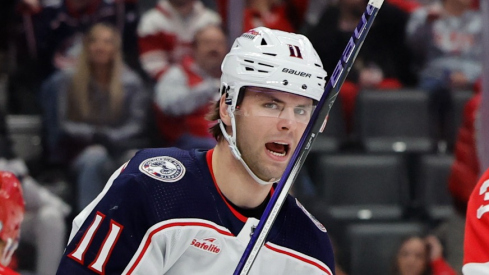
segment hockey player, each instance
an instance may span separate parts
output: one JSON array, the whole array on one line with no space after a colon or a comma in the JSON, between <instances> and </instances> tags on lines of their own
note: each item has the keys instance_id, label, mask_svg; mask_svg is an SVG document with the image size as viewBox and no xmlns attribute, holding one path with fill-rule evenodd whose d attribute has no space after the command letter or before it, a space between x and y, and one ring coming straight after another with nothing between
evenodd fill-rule
<instances>
[{"instance_id":1,"label":"hockey player","mask_svg":"<svg viewBox=\"0 0 489 275\"><path fill-rule=\"evenodd\" d=\"M315 104L324 91L326 73L316 52L307 38L300 35L260 27L251 30L237 38L222 64L221 97L209 116L219 122L210 129L218 141L214 149L185 151L174 148L142 150L112 175L102 193L75 218L71 235L57 274L215 274L232 274L274 190L273 186L281 177L307 125ZM288 196L249 274L334 274L334 260L331 244L325 227L312 217L296 199Z\"/></svg>"},{"instance_id":2,"label":"hockey player","mask_svg":"<svg viewBox=\"0 0 489 275\"><path fill-rule=\"evenodd\" d=\"M22 193L21 185L15 175L9 172L0 171L0 275L16 275L17 273L7 267L9 265L12 255L17 248L20 235L20 226L24 217L24 201Z\"/></svg>"},{"instance_id":3,"label":"hockey player","mask_svg":"<svg viewBox=\"0 0 489 275\"><path fill-rule=\"evenodd\" d=\"M489 274L489 240L488 236L489 228L489 170L486 170L473 190L468 202L465 229L464 252L464 264L462 270L463 274L468 275L480 275Z\"/></svg>"}]
</instances>

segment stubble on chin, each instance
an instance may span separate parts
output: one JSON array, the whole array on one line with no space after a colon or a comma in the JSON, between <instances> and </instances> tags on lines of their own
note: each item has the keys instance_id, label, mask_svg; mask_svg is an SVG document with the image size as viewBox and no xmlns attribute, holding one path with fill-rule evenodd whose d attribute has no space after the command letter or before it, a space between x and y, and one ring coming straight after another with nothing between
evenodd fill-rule
<instances>
[{"instance_id":1,"label":"stubble on chin","mask_svg":"<svg viewBox=\"0 0 489 275\"><path fill-rule=\"evenodd\" d=\"M243 156L243 159L254 174L261 179L265 181L268 181L272 179L277 179L281 178L286 168L286 164L280 163L265 163L265 161L261 161L256 158L250 160L245 156Z\"/></svg>"}]
</instances>

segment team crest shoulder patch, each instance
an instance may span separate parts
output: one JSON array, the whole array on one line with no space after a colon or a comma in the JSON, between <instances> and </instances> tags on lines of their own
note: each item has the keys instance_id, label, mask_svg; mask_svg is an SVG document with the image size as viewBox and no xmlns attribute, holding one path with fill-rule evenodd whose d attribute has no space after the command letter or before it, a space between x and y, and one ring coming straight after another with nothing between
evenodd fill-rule
<instances>
[{"instance_id":1,"label":"team crest shoulder patch","mask_svg":"<svg viewBox=\"0 0 489 275\"><path fill-rule=\"evenodd\" d=\"M139 166L139 170L143 173L157 180L165 182L175 182L181 179L185 175L186 169L184 165L179 161L173 157L165 156L158 156L160 157L155 157L144 160Z\"/></svg>"}]
</instances>

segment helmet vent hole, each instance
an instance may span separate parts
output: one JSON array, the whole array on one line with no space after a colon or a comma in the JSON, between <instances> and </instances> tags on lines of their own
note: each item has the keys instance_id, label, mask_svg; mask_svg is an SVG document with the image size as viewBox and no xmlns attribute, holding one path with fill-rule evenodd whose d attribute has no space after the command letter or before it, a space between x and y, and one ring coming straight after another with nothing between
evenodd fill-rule
<instances>
[{"instance_id":1,"label":"helmet vent hole","mask_svg":"<svg viewBox=\"0 0 489 275\"><path fill-rule=\"evenodd\" d=\"M323 67L319 64L315 63L315 66L322 68Z\"/></svg>"},{"instance_id":2,"label":"helmet vent hole","mask_svg":"<svg viewBox=\"0 0 489 275\"><path fill-rule=\"evenodd\" d=\"M274 66L269 64L259 63L258 64L260 65L269 67L273 68Z\"/></svg>"},{"instance_id":3,"label":"helmet vent hole","mask_svg":"<svg viewBox=\"0 0 489 275\"><path fill-rule=\"evenodd\" d=\"M246 60L246 59L243 61L250 63L254 63L254 61L250 60Z\"/></svg>"},{"instance_id":4,"label":"helmet vent hole","mask_svg":"<svg viewBox=\"0 0 489 275\"><path fill-rule=\"evenodd\" d=\"M266 41L264 40L266 39L262 39L261 41L261 45L268 45Z\"/></svg>"},{"instance_id":5,"label":"helmet vent hole","mask_svg":"<svg viewBox=\"0 0 489 275\"><path fill-rule=\"evenodd\" d=\"M263 53L263 54L272 56L276 56L278 54L272 53Z\"/></svg>"},{"instance_id":6,"label":"helmet vent hole","mask_svg":"<svg viewBox=\"0 0 489 275\"><path fill-rule=\"evenodd\" d=\"M246 71L254 71L254 69L250 67L245 67L246 69Z\"/></svg>"},{"instance_id":7,"label":"helmet vent hole","mask_svg":"<svg viewBox=\"0 0 489 275\"><path fill-rule=\"evenodd\" d=\"M268 71L260 70L258 70L258 72L263 73L270 73Z\"/></svg>"}]
</instances>

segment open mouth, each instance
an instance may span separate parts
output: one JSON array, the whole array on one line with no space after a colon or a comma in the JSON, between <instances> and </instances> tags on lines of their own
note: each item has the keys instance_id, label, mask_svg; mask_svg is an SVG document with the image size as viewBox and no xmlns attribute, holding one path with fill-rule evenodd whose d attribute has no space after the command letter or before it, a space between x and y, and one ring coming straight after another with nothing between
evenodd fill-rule
<instances>
[{"instance_id":1,"label":"open mouth","mask_svg":"<svg viewBox=\"0 0 489 275\"><path fill-rule=\"evenodd\" d=\"M282 157L286 156L288 151L289 151L289 146L287 143L275 142L270 142L265 145L268 151L272 154L276 156Z\"/></svg>"}]
</instances>

